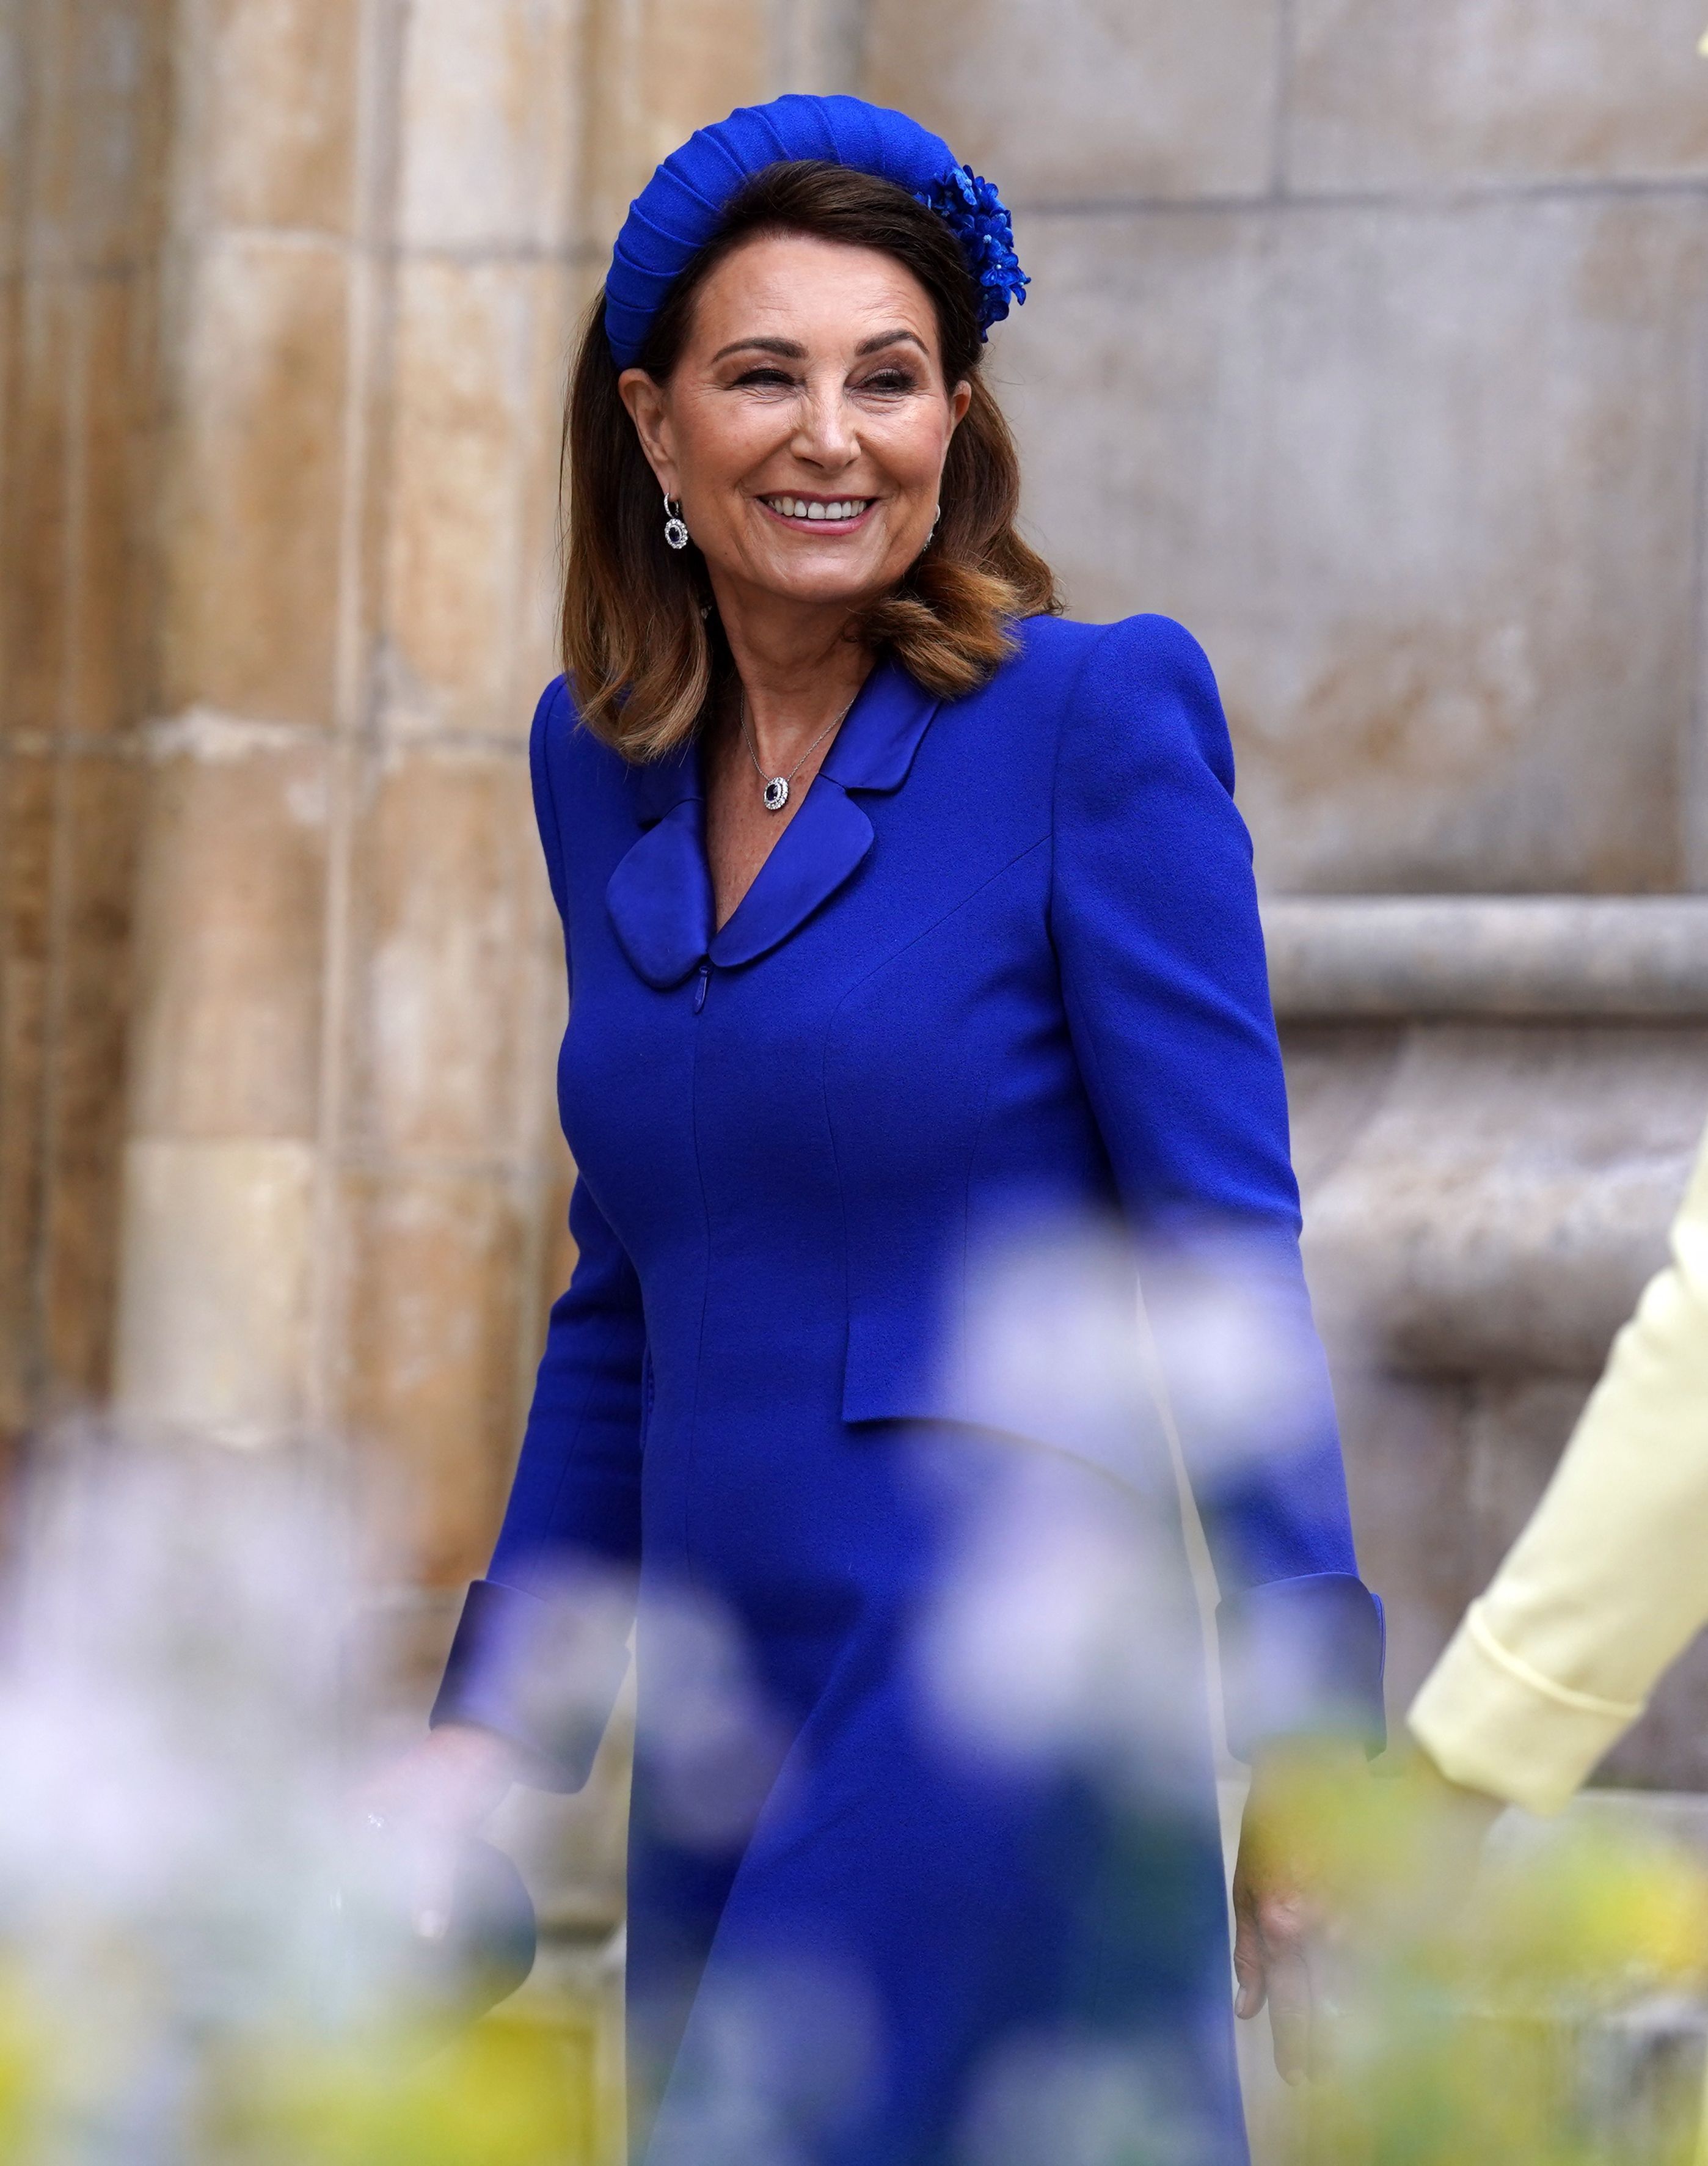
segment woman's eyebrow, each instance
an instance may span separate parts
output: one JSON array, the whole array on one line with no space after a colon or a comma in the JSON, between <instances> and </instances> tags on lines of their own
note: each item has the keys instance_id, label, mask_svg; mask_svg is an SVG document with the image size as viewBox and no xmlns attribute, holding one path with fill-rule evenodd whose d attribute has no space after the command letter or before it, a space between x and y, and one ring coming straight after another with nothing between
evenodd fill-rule
<instances>
[{"instance_id":1,"label":"woman's eyebrow","mask_svg":"<svg viewBox=\"0 0 1708 2166\"><path fill-rule=\"evenodd\" d=\"M763 351L781 358L800 360L806 357L806 348L799 342L777 337L753 336L734 341L716 351L711 358L714 364L733 354L750 351ZM855 350L857 357L864 357L896 343L911 343L923 353L929 352L923 340L909 330L901 327L872 335L862 341Z\"/></svg>"},{"instance_id":2,"label":"woman's eyebrow","mask_svg":"<svg viewBox=\"0 0 1708 2166\"><path fill-rule=\"evenodd\" d=\"M718 351L712 357L713 363L741 351L755 350L767 352L779 357L799 360L805 357L806 349L798 342L774 337L755 336L732 342Z\"/></svg>"},{"instance_id":3,"label":"woman's eyebrow","mask_svg":"<svg viewBox=\"0 0 1708 2166\"><path fill-rule=\"evenodd\" d=\"M911 343L923 353L929 352L924 341L910 330L902 327L878 334L862 341L856 349L857 357L862 357L892 345L904 342Z\"/></svg>"}]
</instances>

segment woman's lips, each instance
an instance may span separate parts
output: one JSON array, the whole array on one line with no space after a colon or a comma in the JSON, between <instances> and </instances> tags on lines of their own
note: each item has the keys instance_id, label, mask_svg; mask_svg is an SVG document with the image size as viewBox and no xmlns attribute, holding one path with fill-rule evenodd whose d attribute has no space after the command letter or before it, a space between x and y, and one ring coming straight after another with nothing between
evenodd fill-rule
<instances>
[{"instance_id":1,"label":"woman's lips","mask_svg":"<svg viewBox=\"0 0 1708 2166\"><path fill-rule=\"evenodd\" d=\"M856 531L870 514L877 500L857 497L830 499L803 498L783 493L774 493L755 499L772 518L788 528L826 535L842 535Z\"/></svg>"}]
</instances>

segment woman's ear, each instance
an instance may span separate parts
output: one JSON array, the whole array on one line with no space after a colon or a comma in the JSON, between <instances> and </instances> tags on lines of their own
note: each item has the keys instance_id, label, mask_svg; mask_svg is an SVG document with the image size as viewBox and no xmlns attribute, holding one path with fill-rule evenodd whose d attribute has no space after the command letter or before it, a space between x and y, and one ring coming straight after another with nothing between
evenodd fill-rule
<instances>
[{"instance_id":1,"label":"woman's ear","mask_svg":"<svg viewBox=\"0 0 1708 2166\"><path fill-rule=\"evenodd\" d=\"M679 494L676 467L670 444L670 433L662 389L645 370L633 367L622 372L619 378L619 394L635 426L643 451L664 494L673 496Z\"/></svg>"}]
</instances>

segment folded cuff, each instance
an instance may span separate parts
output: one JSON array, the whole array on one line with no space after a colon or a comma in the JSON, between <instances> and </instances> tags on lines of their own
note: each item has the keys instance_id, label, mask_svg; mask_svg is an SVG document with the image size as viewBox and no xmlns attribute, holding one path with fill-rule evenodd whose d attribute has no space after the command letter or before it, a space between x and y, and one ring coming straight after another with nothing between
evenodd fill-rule
<instances>
[{"instance_id":1,"label":"folded cuff","mask_svg":"<svg viewBox=\"0 0 1708 2166\"><path fill-rule=\"evenodd\" d=\"M1642 1705L1607 1700L1558 1683L1503 1646L1489 1627L1481 1603L1473 1603L1452 1642L1419 1692L1407 1717L1409 1730L1448 1779L1545 1815L1562 1809L1609 1748L1642 1712Z\"/></svg>"},{"instance_id":2,"label":"folded cuff","mask_svg":"<svg viewBox=\"0 0 1708 2166\"><path fill-rule=\"evenodd\" d=\"M1333 1735L1354 1737L1373 1757L1387 1741L1383 1694L1384 1621L1380 1602L1354 1574L1321 1574L1263 1583L1223 1599L1217 1614L1228 1745L1235 1757L1248 1760L1263 1744L1289 1737Z\"/></svg>"},{"instance_id":3,"label":"folded cuff","mask_svg":"<svg viewBox=\"0 0 1708 2166\"><path fill-rule=\"evenodd\" d=\"M499 1582L481 1579L471 1584L430 1719L430 1728L456 1722L485 1729L508 1741L522 1757L522 1779L532 1787L561 1794L579 1790L586 1782L629 1664L626 1630L616 1627L608 1609L590 1614L570 1600L548 1600Z\"/></svg>"}]
</instances>

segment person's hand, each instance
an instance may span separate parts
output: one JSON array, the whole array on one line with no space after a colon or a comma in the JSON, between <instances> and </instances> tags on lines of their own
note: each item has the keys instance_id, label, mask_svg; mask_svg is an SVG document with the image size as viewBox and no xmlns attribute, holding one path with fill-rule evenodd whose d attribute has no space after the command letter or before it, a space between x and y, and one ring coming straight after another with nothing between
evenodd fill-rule
<instances>
[{"instance_id":1,"label":"person's hand","mask_svg":"<svg viewBox=\"0 0 1708 2166\"><path fill-rule=\"evenodd\" d=\"M1369 1781L1363 1755L1352 1743L1325 1740L1267 1748L1254 1760L1232 1889L1236 1931L1233 1960L1237 1984L1236 2015L1248 2021L1269 2006L1275 2066L1289 2084L1323 2069L1326 2050L1322 1955L1331 1919L1327 1892L1328 1846L1334 1841L1336 1820L1355 1788Z\"/></svg>"},{"instance_id":2,"label":"person's hand","mask_svg":"<svg viewBox=\"0 0 1708 2166\"><path fill-rule=\"evenodd\" d=\"M493 1733L469 1725L449 1723L433 1730L419 1745L366 1786L355 1801L359 1822L366 1833L391 1846L405 1878L414 1928L423 1939L440 1940L447 1929L459 1850L504 1799L518 1777L517 1757L512 1746Z\"/></svg>"}]
</instances>

